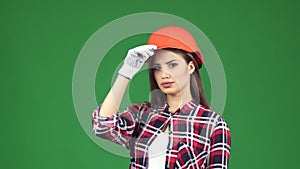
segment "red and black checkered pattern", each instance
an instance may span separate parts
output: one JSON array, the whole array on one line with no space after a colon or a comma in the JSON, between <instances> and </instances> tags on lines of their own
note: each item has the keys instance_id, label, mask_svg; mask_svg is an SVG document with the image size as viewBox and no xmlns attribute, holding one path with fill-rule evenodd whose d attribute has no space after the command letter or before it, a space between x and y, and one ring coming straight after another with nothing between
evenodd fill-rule
<instances>
[{"instance_id":1,"label":"red and black checkered pattern","mask_svg":"<svg viewBox=\"0 0 300 169\"><path fill-rule=\"evenodd\" d=\"M185 169L209 169L214 168L227 169L230 152L231 139L230 132L227 124L224 120L222 116L208 109L206 109L195 100L191 100L178 109L175 113L169 113L169 104L159 107L151 107L150 102L144 102L130 106L121 113L117 113L109 117L98 116L101 104L95 109L91 116L93 130L96 135L102 138L110 140L123 146L130 150L131 159L129 169L146 169L148 165L148 148L156 137L163 129L167 124L169 128L169 141L166 151L166 159L165 168L170 169L180 168Z\"/></svg>"}]
</instances>

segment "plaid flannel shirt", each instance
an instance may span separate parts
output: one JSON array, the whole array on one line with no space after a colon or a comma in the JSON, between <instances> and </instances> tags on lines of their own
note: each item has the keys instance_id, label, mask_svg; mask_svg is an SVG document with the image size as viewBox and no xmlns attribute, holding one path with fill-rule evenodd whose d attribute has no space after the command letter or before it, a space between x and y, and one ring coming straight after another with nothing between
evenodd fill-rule
<instances>
[{"instance_id":1,"label":"plaid flannel shirt","mask_svg":"<svg viewBox=\"0 0 300 169\"><path fill-rule=\"evenodd\" d=\"M93 130L96 135L102 138L107 139L123 146L130 150L130 169L146 169L148 165L148 148L159 133L163 130L164 126L168 125L169 142L166 150L165 169L172 169L178 168L189 169L209 169L214 168L227 169L230 152L231 139L230 132L227 124L224 120L222 116L208 109L206 109L195 100L192 100L179 108L175 113L169 113L169 106L166 102L164 106L153 108L149 102L143 102L139 104L135 104L126 108L123 113L118 113L109 117L99 116L99 112L101 104L94 110L91 116Z\"/></svg>"}]
</instances>

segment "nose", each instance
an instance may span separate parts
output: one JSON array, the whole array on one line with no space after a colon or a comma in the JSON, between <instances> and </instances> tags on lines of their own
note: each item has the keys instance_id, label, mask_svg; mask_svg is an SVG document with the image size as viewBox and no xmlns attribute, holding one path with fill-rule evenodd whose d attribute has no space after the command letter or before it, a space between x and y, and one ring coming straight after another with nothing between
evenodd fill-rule
<instances>
[{"instance_id":1,"label":"nose","mask_svg":"<svg viewBox=\"0 0 300 169\"><path fill-rule=\"evenodd\" d=\"M162 79L167 78L171 77L170 76L170 74L165 71L161 70L161 77Z\"/></svg>"}]
</instances>

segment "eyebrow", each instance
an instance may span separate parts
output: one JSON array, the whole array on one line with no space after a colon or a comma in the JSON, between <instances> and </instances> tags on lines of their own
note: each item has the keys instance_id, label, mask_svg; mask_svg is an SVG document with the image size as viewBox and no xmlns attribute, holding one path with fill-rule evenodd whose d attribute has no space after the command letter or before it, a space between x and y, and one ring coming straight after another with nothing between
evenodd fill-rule
<instances>
[{"instance_id":1,"label":"eyebrow","mask_svg":"<svg viewBox=\"0 0 300 169\"><path fill-rule=\"evenodd\" d=\"M172 60L165 63L168 64L174 61L178 61L174 59L175 60ZM159 65L161 64L155 63L152 65Z\"/></svg>"}]
</instances>

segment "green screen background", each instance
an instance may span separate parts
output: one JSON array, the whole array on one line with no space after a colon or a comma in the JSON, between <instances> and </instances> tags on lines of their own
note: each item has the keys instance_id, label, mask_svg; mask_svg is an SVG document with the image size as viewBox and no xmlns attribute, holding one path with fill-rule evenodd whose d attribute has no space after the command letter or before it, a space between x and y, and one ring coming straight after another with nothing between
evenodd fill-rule
<instances>
[{"instance_id":1,"label":"green screen background","mask_svg":"<svg viewBox=\"0 0 300 169\"><path fill-rule=\"evenodd\" d=\"M72 99L72 77L75 63L81 49L90 36L104 25L120 17L139 12L162 12L175 15L187 20L195 25L205 33L217 50L225 69L227 84L227 96L226 105L223 116L230 127L232 139L232 145L229 168L234 169L248 169L252 168L263 169L300 168L297 164L300 138L298 131L300 82L298 68L300 58L298 52L300 39L299 32L299 1L285 0L279 0L264 2L256 0L248 1L169 1L165 0L139 1L135 0L123 1L39 1L30 0L26 1L0 1L0 17L1 25L0 29L1 45L0 51L1 99L1 142L0 164L1 168L12 169L37 169L70 168L74 169L115 168L128 168L129 158L117 156L104 150L92 141L83 130L77 118ZM137 45L145 43L148 35L138 35L124 40L117 44L107 55L98 70L95 91L98 103L102 102L111 85L111 79L116 67L125 56L128 49ZM133 79L129 88L130 97L134 103L148 98L147 94L141 94L144 90L148 90L146 72L142 72ZM203 80L208 99L210 99L210 84L205 69L201 69Z\"/></svg>"}]
</instances>

